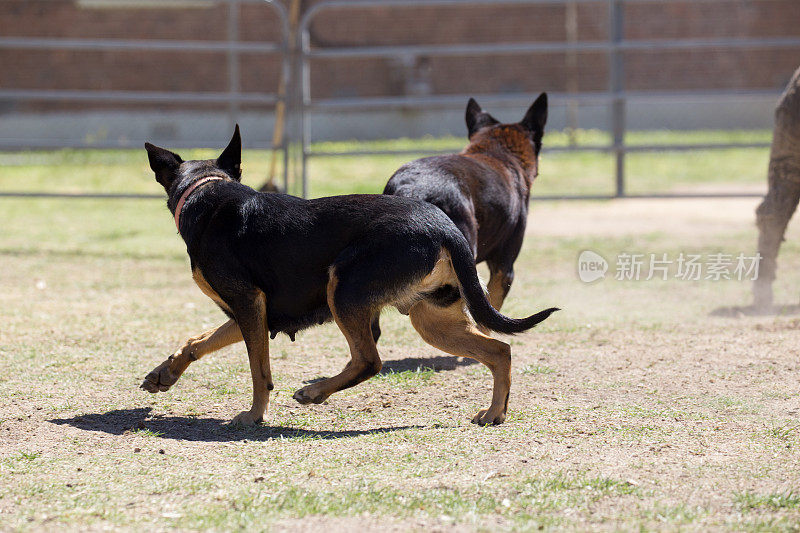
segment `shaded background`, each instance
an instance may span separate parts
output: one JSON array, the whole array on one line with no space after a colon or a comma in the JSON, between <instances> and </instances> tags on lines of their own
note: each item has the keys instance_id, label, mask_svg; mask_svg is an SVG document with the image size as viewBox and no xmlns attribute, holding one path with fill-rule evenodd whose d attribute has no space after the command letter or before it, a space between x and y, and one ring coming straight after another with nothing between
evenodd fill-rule
<instances>
[{"instance_id":1,"label":"shaded background","mask_svg":"<svg viewBox=\"0 0 800 533\"><path fill-rule=\"evenodd\" d=\"M297 20L292 17L292 0L266 2L259 0L3 0L0 4L0 149L140 147L143 140L173 147L220 147L228 140L233 123L242 123L246 148L282 147L288 188L299 195L309 191L300 184L308 171L307 159L320 155L382 151L371 145L313 149L313 142L464 136L463 108L471 95L502 121L516 121L541 90L552 94L548 131L566 130L569 139L561 149L603 151L616 158L616 196L624 195L623 160L632 143L626 132L641 130L742 130L771 128L773 104L800 61L800 11L795 0L509 0L504 2L299 0ZM286 101L289 118L281 135L274 136L276 103ZM703 143L737 147L766 146L765 139ZM413 154L453 149L429 145L389 151ZM635 150L661 150L666 141L646 139ZM607 133L607 137L574 135L585 128Z\"/></svg>"}]
</instances>

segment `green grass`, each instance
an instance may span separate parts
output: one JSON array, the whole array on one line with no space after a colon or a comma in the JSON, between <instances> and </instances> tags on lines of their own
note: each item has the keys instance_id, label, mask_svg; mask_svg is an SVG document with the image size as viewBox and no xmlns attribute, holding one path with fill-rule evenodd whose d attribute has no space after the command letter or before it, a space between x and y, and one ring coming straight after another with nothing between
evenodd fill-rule
<instances>
[{"instance_id":1,"label":"green grass","mask_svg":"<svg viewBox=\"0 0 800 533\"><path fill-rule=\"evenodd\" d=\"M792 491L781 493L773 493L763 494L748 491L739 493L734 496L734 501L744 511L762 510L800 509L800 495Z\"/></svg>"},{"instance_id":2,"label":"green grass","mask_svg":"<svg viewBox=\"0 0 800 533\"><path fill-rule=\"evenodd\" d=\"M767 434L783 441L788 441L794 439L798 434L798 430L800 429L800 425L795 424L785 425L774 425L774 424L766 430Z\"/></svg>"},{"instance_id":3,"label":"green grass","mask_svg":"<svg viewBox=\"0 0 800 533\"><path fill-rule=\"evenodd\" d=\"M21 191L131 193L162 194L161 188L153 179L143 150L82 150L67 149L56 151L0 153L0 191ZM750 191L765 184L768 149L761 148L652 153L630 153L626 159L627 190L632 193L681 192L704 191L709 187L728 191ZM311 197L357 193L380 193L391 174L414 156L366 156L310 157L308 171ZM545 153L543 157L533 195L614 194L613 156L600 152ZM744 142L769 142L769 131L712 131L664 131L628 132L628 144L698 144ZM461 151L466 143L465 139L451 137L362 142L331 142L312 145L312 151L328 151L406 149ZM269 168L270 152L262 150L246 150L243 155L244 182L253 186L263 184ZM606 145L611 141L607 133L591 130L577 132L577 145ZM565 132L547 132L544 147L567 146L568 138ZM185 159L209 158L216 155L213 150L180 150ZM300 190L296 182L291 187L292 193Z\"/></svg>"},{"instance_id":4,"label":"green grass","mask_svg":"<svg viewBox=\"0 0 800 533\"><path fill-rule=\"evenodd\" d=\"M465 490L446 487L409 491L361 483L333 491L294 487L282 490L275 488L268 482L233 496L232 500L190 513L174 525L188 523L194 528L250 529L270 518L289 516L300 519L312 516L392 516L399 519L424 518L445 524L477 524L479 517L492 515L522 529L557 525L559 521L552 518L551 512L595 503L607 497L635 495L639 489L629 483L605 477L591 477L584 475L557 474L549 477L537 477L520 480L510 487L491 483Z\"/></svg>"},{"instance_id":5,"label":"green grass","mask_svg":"<svg viewBox=\"0 0 800 533\"><path fill-rule=\"evenodd\" d=\"M706 150L686 152L634 153L626 155L626 185L629 193L691 192L706 187L721 188L728 191L753 191L747 187L762 186L765 182L768 148L747 149ZM540 174L534 187L534 195L566 195L585 194L609 195L615 192L613 156L600 152L582 152L550 153L544 152L540 166ZM311 158L309 165L310 189L312 196L352 193L380 193L389 176L401 165L416 156L387 156ZM709 144L770 142L770 131L696 131L690 132L670 131L630 132L625 139L630 145L657 144ZM365 143L343 142L322 144L315 150L328 151L399 149L412 150L419 147L435 150L461 150L466 142L457 138L385 141ZM611 137L600 131L578 131L578 145L608 145ZM565 132L547 132L543 145L554 147L568 145Z\"/></svg>"},{"instance_id":6,"label":"green grass","mask_svg":"<svg viewBox=\"0 0 800 533\"><path fill-rule=\"evenodd\" d=\"M29 452L21 451L16 457L16 459L24 461L32 461L38 458L42 454L39 452Z\"/></svg>"},{"instance_id":7,"label":"green grass","mask_svg":"<svg viewBox=\"0 0 800 533\"><path fill-rule=\"evenodd\" d=\"M405 386L413 386L421 384L431 380L435 375L434 369L426 367L419 367L414 370L382 372L376 376L376 379L390 383Z\"/></svg>"},{"instance_id":8,"label":"green grass","mask_svg":"<svg viewBox=\"0 0 800 533\"><path fill-rule=\"evenodd\" d=\"M132 430L132 433L138 436L146 438L158 438L164 436L163 432L158 431L154 431L150 429L146 428L139 428Z\"/></svg>"},{"instance_id":9,"label":"green grass","mask_svg":"<svg viewBox=\"0 0 800 533\"><path fill-rule=\"evenodd\" d=\"M550 374L556 371L548 366L538 365L526 365L520 369L520 373L524 375L546 374Z\"/></svg>"}]
</instances>

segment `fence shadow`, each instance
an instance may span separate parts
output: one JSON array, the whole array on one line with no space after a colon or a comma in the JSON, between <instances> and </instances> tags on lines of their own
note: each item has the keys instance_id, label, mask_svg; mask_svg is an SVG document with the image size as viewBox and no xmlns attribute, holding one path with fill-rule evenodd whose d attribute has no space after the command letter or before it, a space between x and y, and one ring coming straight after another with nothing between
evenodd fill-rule
<instances>
[{"instance_id":1,"label":"fence shadow","mask_svg":"<svg viewBox=\"0 0 800 533\"><path fill-rule=\"evenodd\" d=\"M114 410L103 413L91 413L70 418L49 420L52 424L67 425L88 431L96 431L116 435L138 431L148 431L161 438L181 440L210 442L251 441L267 441L277 439L313 438L329 440L418 428L424 426L400 426L362 430L322 431L264 425L249 427L237 427L229 425L229 420L213 418L200 418L180 416L151 416L152 407L130 409Z\"/></svg>"}]
</instances>

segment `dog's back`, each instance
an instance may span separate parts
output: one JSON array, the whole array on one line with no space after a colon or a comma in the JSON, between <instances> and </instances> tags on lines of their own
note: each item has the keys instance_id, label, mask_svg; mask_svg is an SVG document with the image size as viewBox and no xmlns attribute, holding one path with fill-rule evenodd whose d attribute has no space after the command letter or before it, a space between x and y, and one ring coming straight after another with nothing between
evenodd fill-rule
<instances>
[{"instance_id":1,"label":"dog's back","mask_svg":"<svg viewBox=\"0 0 800 533\"><path fill-rule=\"evenodd\" d=\"M461 153L419 159L402 166L389 180L383 193L409 197L432 203L444 211L462 232L472 247L477 262L491 259L495 253L503 255L508 240L520 240L515 233L524 231L530 187L538 172L538 158L547 112L547 96L543 93L532 105L521 122L513 124L502 124L481 109L472 98L467 106L466 119L470 143Z\"/></svg>"},{"instance_id":2,"label":"dog's back","mask_svg":"<svg viewBox=\"0 0 800 533\"><path fill-rule=\"evenodd\" d=\"M512 124L502 124L480 108L471 98L465 111L470 143L460 154L429 157L413 161L400 168L389 180L383 194L410 197L436 205L452 220L468 241L476 262L487 261L491 274L489 289L491 302L498 310L513 281L513 264L521 248L526 225L530 189L538 172L538 157L547 116L547 97L544 92L530 107L522 121Z\"/></svg>"},{"instance_id":3,"label":"dog's back","mask_svg":"<svg viewBox=\"0 0 800 533\"><path fill-rule=\"evenodd\" d=\"M517 172L510 171L497 159L490 156L476 157L471 154L453 154L419 159L404 165L391 177L384 190L384 194L407 197L431 203L443 211L455 224L467 239L478 262L483 261L492 250L491 244L504 241L511 230L527 216L528 189Z\"/></svg>"}]
</instances>

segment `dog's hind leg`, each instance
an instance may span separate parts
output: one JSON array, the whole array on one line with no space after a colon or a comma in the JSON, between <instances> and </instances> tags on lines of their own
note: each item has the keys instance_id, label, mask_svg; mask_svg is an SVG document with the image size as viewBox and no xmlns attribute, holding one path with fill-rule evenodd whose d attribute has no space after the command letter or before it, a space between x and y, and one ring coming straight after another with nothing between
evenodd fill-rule
<instances>
[{"instance_id":1,"label":"dog's hind leg","mask_svg":"<svg viewBox=\"0 0 800 533\"><path fill-rule=\"evenodd\" d=\"M502 267L494 263L489 263L490 277L487 287L489 293L488 297L491 304L496 310L500 310L513 282L514 276L513 266L506 267Z\"/></svg>"},{"instance_id":2,"label":"dog's hind leg","mask_svg":"<svg viewBox=\"0 0 800 533\"><path fill-rule=\"evenodd\" d=\"M464 312L464 302L460 300L447 307L439 306L425 299L411 307L409 314L412 324L426 342L439 349L453 355L473 358L487 366L493 375L494 384L491 406L487 409L480 410L473 418L471 422L482 425L500 424L505 420L511 381L510 372L511 356L510 345L482 334Z\"/></svg>"},{"instance_id":3,"label":"dog's hind leg","mask_svg":"<svg viewBox=\"0 0 800 533\"><path fill-rule=\"evenodd\" d=\"M372 320L371 325L371 330L375 343L377 343L381 335L380 320L380 312L376 312Z\"/></svg>"},{"instance_id":4,"label":"dog's hind leg","mask_svg":"<svg viewBox=\"0 0 800 533\"><path fill-rule=\"evenodd\" d=\"M233 304L232 308L246 345L250 366L253 388L253 398L251 410L240 413L232 421L232 425L251 425L262 422L268 407L270 391L274 389L271 372L269 356L268 333L266 310L266 299L263 292L259 291L253 298L241 299Z\"/></svg>"},{"instance_id":5,"label":"dog's hind leg","mask_svg":"<svg viewBox=\"0 0 800 533\"><path fill-rule=\"evenodd\" d=\"M351 355L351 359L340 374L302 388L294 394L293 398L302 404L315 403L321 403L333 393L353 386L377 374L382 366L375 342L372 326L377 310L367 307L356 308L342 307L337 296L337 286L339 281L334 271L331 275L327 290L328 304L336 323L344 335L348 343Z\"/></svg>"},{"instance_id":6,"label":"dog's hind leg","mask_svg":"<svg viewBox=\"0 0 800 533\"><path fill-rule=\"evenodd\" d=\"M490 277L487 287L489 294L489 301L496 310L500 310L514 280L514 263L520 252L522 246L527 220L523 217L516 225L511 235L502 247L492 253L486 260L490 273Z\"/></svg>"},{"instance_id":7,"label":"dog's hind leg","mask_svg":"<svg viewBox=\"0 0 800 533\"><path fill-rule=\"evenodd\" d=\"M152 393L168 390L179 378L191 363L210 353L229 345L243 340L241 332L236 322L232 319L219 326L187 340L182 347L148 374L140 387Z\"/></svg>"}]
</instances>

